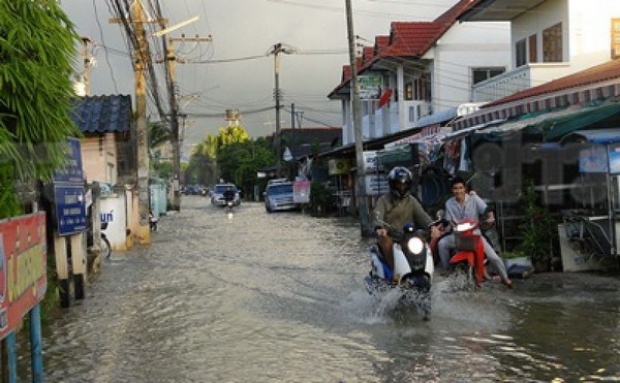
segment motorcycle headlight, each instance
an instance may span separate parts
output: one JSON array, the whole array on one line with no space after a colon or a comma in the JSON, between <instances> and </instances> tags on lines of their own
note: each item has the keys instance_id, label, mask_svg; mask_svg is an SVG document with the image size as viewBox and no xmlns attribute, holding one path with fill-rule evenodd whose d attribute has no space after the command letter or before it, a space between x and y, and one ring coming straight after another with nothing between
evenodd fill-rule
<instances>
[{"instance_id":1,"label":"motorcycle headlight","mask_svg":"<svg viewBox=\"0 0 620 383\"><path fill-rule=\"evenodd\" d=\"M417 237L413 237L407 241L407 248L412 254L417 255L421 253L424 249L424 245L423 241L419 238Z\"/></svg>"}]
</instances>

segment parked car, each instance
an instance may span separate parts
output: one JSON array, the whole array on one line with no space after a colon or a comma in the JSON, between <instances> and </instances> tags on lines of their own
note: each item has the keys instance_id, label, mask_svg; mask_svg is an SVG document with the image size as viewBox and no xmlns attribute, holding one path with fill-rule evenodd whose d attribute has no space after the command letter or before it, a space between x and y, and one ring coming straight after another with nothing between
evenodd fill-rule
<instances>
[{"instance_id":1,"label":"parked car","mask_svg":"<svg viewBox=\"0 0 620 383\"><path fill-rule=\"evenodd\" d=\"M295 210L299 208L299 204L294 202L293 193L293 183L289 181L281 181L277 182L273 182L267 186L265 192L263 193L265 202L265 207L268 213L269 212L291 210Z\"/></svg>"},{"instance_id":2,"label":"parked car","mask_svg":"<svg viewBox=\"0 0 620 383\"><path fill-rule=\"evenodd\" d=\"M235 196L233 202L234 206L239 206L241 202L240 194L238 188L233 184L227 183L229 184L216 184L213 188L211 192L211 204L219 206L225 206L226 202L223 195L224 191L226 191L228 187L232 187L233 191L235 192Z\"/></svg>"}]
</instances>

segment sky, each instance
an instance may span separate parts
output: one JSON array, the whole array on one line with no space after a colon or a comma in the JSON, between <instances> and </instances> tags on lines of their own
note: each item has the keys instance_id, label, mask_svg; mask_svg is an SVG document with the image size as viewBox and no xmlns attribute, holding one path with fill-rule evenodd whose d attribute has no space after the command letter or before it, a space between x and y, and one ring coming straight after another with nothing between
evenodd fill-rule
<instances>
[{"instance_id":1,"label":"sky","mask_svg":"<svg viewBox=\"0 0 620 383\"><path fill-rule=\"evenodd\" d=\"M303 127L342 126L341 103L326 96L340 83L343 65L349 64L345 0L158 0L169 27L199 16L198 20L168 33L168 38L212 38L209 42L173 41L177 58L174 73L181 113L186 114L183 148L184 153L208 134L217 134L220 127L226 126L225 113L226 109L239 109L242 124L253 139L275 133L275 109L259 112L274 105L275 71L274 56L268 54L276 43L281 43L293 53L280 55L279 86L283 96L280 122L283 129L291 127L291 110L293 104ZM61 6L75 25L77 33L96 42L89 49L97 64L90 71L91 95L130 94L134 100L134 76L128 48L120 24L112 23L111 0L61 0ZM352 0L354 34L360 37L357 42L372 47L376 36L389 34L391 21L431 21L458 0ZM149 107L150 120L157 120L154 107ZM77 71L82 62L76 57ZM159 86L164 86L163 76Z\"/></svg>"}]
</instances>

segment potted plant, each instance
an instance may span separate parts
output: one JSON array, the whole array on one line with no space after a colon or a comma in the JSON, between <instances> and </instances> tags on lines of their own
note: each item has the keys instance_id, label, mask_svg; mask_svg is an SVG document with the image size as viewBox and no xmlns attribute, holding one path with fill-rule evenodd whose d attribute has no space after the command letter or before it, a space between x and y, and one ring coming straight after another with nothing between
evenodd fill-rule
<instances>
[{"instance_id":1,"label":"potted plant","mask_svg":"<svg viewBox=\"0 0 620 383\"><path fill-rule=\"evenodd\" d=\"M536 271L549 271L554 253L553 245L557 237L557 224L553 218L548 208L540 205L538 201L538 196L534 188L533 182L528 182L522 193L522 201L527 218L524 223L520 226L522 238L520 249L531 261Z\"/></svg>"}]
</instances>

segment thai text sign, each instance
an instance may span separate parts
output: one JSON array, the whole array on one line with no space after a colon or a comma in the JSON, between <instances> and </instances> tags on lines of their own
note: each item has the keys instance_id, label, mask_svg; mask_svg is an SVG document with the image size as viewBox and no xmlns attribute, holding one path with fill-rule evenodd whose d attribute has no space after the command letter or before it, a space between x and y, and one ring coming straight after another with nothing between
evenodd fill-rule
<instances>
[{"instance_id":1,"label":"thai text sign","mask_svg":"<svg viewBox=\"0 0 620 383\"><path fill-rule=\"evenodd\" d=\"M387 192L389 188L387 178L385 174L380 174L368 175L368 173L365 177L365 185L366 195L370 196L374 196L381 195Z\"/></svg>"},{"instance_id":2,"label":"thai text sign","mask_svg":"<svg viewBox=\"0 0 620 383\"><path fill-rule=\"evenodd\" d=\"M45 212L12 218L0 221L0 339L4 338L18 326L24 316L38 303L43 299L47 286L46 262L47 254L45 220Z\"/></svg>"},{"instance_id":3,"label":"thai text sign","mask_svg":"<svg viewBox=\"0 0 620 383\"><path fill-rule=\"evenodd\" d=\"M67 141L69 148L67 155L68 160L67 164L63 168L56 171L53 177L53 182L57 183L61 182L82 184L84 182L81 152L81 144L79 140L74 138L68 138Z\"/></svg>"},{"instance_id":4,"label":"thai text sign","mask_svg":"<svg viewBox=\"0 0 620 383\"><path fill-rule=\"evenodd\" d=\"M59 235L64 236L72 235L87 230L86 215L85 192L82 166L81 147L80 140L73 138L67 140L69 149L67 153L67 165L55 172L53 179L55 213L53 217L55 221Z\"/></svg>"},{"instance_id":5,"label":"thai text sign","mask_svg":"<svg viewBox=\"0 0 620 383\"><path fill-rule=\"evenodd\" d=\"M86 209L84 198L84 188L82 185L60 184L54 184L55 208L58 234L62 236L75 234L87 230Z\"/></svg>"}]
</instances>

